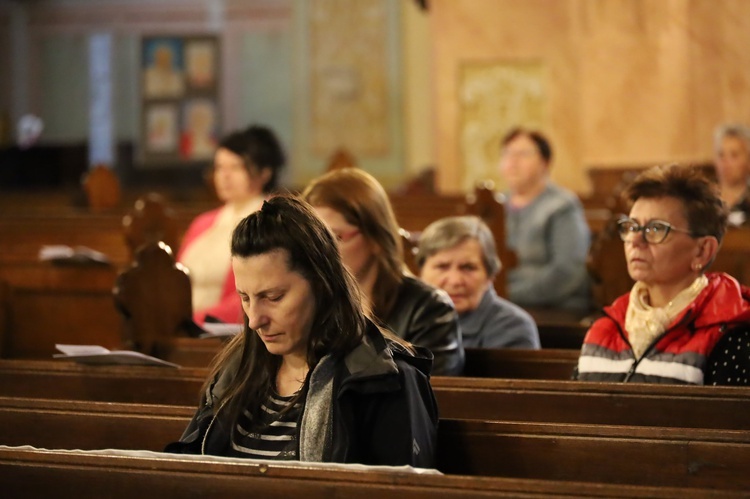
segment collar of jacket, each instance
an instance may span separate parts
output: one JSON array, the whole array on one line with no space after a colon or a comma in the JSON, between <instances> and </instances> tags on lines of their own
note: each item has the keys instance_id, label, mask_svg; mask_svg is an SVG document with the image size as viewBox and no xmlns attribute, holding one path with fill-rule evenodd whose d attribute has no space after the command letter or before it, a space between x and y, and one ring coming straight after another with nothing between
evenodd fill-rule
<instances>
[{"instance_id":1,"label":"collar of jacket","mask_svg":"<svg viewBox=\"0 0 750 499\"><path fill-rule=\"evenodd\" d=\"M721 323L732 323L750 320L750 289L741 285L733 278L723 273L707 273L709 283L691 304L687 306L684 312L680 313L666 329L669 330L683 322L688 314L696 319L693 325L694 329L712 326ZM614 301L612 305L604 308L604 313L623 326L629 301L629 292Z\"/></svg>"},{"instance_id":2,"label":"collar of jacket","mask_svg":"<svg viewBox=\"0 0 750 499\"><path fill-rule=\"evenodd\" d=\"M300 422L299 457L301 461L330 461L333 444L333 420L335 399L348 391L356 391L362 393L384 393L399 390L401 385L396 358L402 358L429 375L433 355L425 349L415 347L414 355L396 342L388 341L373 323L368 321L363 341L343 358L343 365L331 355L326 355L314 368L311 374L302 418Z\"/></svg>"}]
</instances>

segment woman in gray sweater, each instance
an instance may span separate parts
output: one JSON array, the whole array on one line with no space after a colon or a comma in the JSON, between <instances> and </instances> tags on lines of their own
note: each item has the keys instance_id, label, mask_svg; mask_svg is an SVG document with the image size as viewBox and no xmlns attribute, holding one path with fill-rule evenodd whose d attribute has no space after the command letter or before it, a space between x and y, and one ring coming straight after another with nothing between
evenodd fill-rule
<instances>
[{"instance_id":1,"label":"woman in gray sweater","mask_svg":"<svg viewBox=\"0 0 750 499\"><path fill-rule=\"evenodd\" d=\"M586 263L591 237L580 201L575 194L555 185L549 178L552 150L546 138L538 132L517 128L509 132L502 141L500 169L508 185L506 212L506 244L518 255L518 265L508 271L508 290L510 300L524 307L550 307L585 313L590 307L590 286Z\"/></svg>"}]
</instances>

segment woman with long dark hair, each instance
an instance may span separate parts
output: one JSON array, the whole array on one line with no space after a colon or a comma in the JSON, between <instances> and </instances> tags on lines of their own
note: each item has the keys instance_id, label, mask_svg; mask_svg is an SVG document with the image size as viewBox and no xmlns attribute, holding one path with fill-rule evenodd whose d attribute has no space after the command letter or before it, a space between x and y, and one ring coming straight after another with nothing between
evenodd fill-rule
<instances>
[{"instance_id":1,"label":"woman with long dark hair","mask_svg":"<svg viewBox=\"0 0 750 499\"><path fill-rule=\"evenodd\" d=\"M166 447L169 452L196 453L255 458L433 467L437 419L437 409L429 381L432 354L378 329L363 310L357 284L342 263L334 236L302 200L283 196L266 200L261 210L245 218L234 231L231 244L232 264L244 314L244 331L232 339L216 359L206 383L202 403L180 441Z\"/></svg>"}]
</instances>

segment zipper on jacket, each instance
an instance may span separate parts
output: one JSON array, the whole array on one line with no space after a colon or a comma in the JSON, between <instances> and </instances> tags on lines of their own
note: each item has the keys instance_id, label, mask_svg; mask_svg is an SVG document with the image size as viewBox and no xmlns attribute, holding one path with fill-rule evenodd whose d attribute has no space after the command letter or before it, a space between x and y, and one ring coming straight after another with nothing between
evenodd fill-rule
<instances>
[{"instance_id":1,"label":"zipper on jacket","mask_svg":"<svg viewBox=\"0 0 750 499\"><path fill-rule=\"evenodd\" d=\"M622 382L625 383L629 382L634 375L639 364L655 347L661 340L671 332L689 322L692 315L692 311L688 311L682 320L671 328L666 330L651 342L640 358L635 358L635 356L632 345L629 341L619 323L619 322L607 314L617 327L620 335L630 348L634 361L624 378Z\"/></svg>"},{"instance_id":2,"label":"zipper on jacket","mask_svg":"<svg viewBox=\"0 0 750 499\"><path fill-rule=\"evenodd\" d=\"M201 455L205 455L205 446L208 436L215 421L219 413L224 406L228 402L225 400L214 415L213 415L211 420L205 433L201 445Z\"/></svg>"}]
</instances>

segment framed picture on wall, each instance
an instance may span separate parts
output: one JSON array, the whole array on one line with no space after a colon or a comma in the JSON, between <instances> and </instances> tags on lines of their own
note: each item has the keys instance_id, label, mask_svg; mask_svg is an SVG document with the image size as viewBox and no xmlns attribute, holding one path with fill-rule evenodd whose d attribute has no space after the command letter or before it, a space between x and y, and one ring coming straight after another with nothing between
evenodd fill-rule
<instances>
[{"instance_id":1,"label":"framed picture on wall","mask_svg":"<svg viewBox=\"0 0 750 499\"><path fill-rule=\"evenodd\" d=\"M209 90L214 89L216 85L217 63L217 50L216 41L211 39L201 39L187 42L185 46L185 63L187 82L190 89L197 90Z\"/></svg>"},{"instance_id":2,"label":"framed picture on wall","mask_svg":"<svg viewBox=\"0 0 750 499\"><path fill-rule=\"evenodd\" d=\"M172 104L167 103L163 104L152 104L145 108L145 121L146 125L145 144L146 151L152 154L167 155L172 155L177 152L178 140L178 109Z\"/></svg>"},{"instance_id":3,"label":"framed picture on wall","mask_svg":"<svg viewBox=\"0 0 750 499\"><path fill-rule=\"evenodd\" d=\"M212 157L217 145L217 112L215 100L204 98L197 98L185 101L182 108L182 113L180 152L181 157L192 160L204 160Z\"/></svg>"},{"instance_id":4,"label":"framed picture on wall","mask_svg":"<svg viewBox=\"0 0 750 499\"><path fill-rule=\"evenodd\" d=\"M218 87L219 65L219 46L217 36L186 36L167 35L163 36L144 36L141 41L141 126L140 162L143 167L177 166L207 161L212 158L220 131Z\"/></svg>"}]
</instances>

